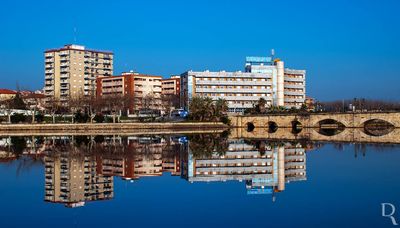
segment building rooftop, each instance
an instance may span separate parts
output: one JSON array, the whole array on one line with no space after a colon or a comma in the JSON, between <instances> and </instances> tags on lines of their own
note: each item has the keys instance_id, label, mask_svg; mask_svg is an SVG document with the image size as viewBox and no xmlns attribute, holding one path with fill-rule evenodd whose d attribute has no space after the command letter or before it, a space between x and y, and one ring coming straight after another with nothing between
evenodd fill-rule
<instances>
[{"instance_id":1,"label":"building rooftop","mask_svg":"<svg viewBox=\"0 0 400 228\"><path fill-rule=\"evenodd\" d=\"M0 89L0 94L17 94L17 92L13 90L7 89Z\"/></svg>"},{"instance_id":2,"label":"building rooftop","mask_svg":"<svg viewBox=\"0 0 400 228\"><path fill-rule=\"evenodd\" d=\"M86 49L85 46L81 45L71 44L67 44L63 46L65 47L60 48L52 49L45 50L45 53L50 52L60 51L65 50L72 50L85 51L96 52L100 53L113 54L113 52L112 51L102 50Z\"/></svg>"},{"instance_id":3,"label":"building rooftop","mask_svg":"<svg viewBox=\"0 0 400 228\"><path fill-rule=\"evenodd\" d=\"M261 57L253 56L249 56L247 57L246 58L246 64L272 64L273 60L272 62L272 57Z\"/></svg>"}]
</instances>

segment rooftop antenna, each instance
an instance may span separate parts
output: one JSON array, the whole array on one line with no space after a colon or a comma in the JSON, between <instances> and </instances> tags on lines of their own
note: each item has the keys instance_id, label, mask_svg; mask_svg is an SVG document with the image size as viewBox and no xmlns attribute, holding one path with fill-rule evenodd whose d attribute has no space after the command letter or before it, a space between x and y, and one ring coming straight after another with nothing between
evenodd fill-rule
<instances>
[{"instance_id":1,"label":"rooftop antenna","mask_svg":"<svg viewBox=\"0 0 400 228\"><path fill-rule=\"evenodd\" d=\"M75 45L77 41L77 29L75 25L74 27L74 41Z\"/></svg>"},{"instance_id":2,"label":"rooftop antenna","mask_svg":"<svg viewBox=\"0 0 400 228\"><path fill-rule=\"evenodd\" d=\"M271 49L271 55L272 63L274 61L275 51L274 49Z\"/></svg>"}]
</instances>

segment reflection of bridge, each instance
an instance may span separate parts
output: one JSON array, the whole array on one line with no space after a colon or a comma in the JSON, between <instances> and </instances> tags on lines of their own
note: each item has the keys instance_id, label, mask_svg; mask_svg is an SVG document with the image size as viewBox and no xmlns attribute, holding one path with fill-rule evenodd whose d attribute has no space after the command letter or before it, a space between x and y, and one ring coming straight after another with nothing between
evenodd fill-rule
<instances>
[{"instance_id":1,"label":"reflection of bridge","mask_svg":"<svg viewBox=\"0 0 400 228\"><path fill-rule=\"evenodd\" d=\"M330 121L343 124L346 128L363 128L368 122L378 120L383 121L397 128L400 128L400 112L382 113L375 112L373 113L334 113L302 114L272 114L268 115L246 116L232 116L231 119L232 126L237 127L246 127L251 123L255 128L262 127L270 127L272 123L278 127L291 128L295 125L300 124L304 128L313 128L320 127L323 121Z\"/></svg>"},{"instance_id":2,"label":"reflection of bridge","mask_svg":"<svg viewBox=\"0 0 400 228\"><path fill-rule=\"evenodd\" d=\"M371 136L365 133L364 133L363 129L357 128L347 128L335 135L329 136L320 134L316 128L307 128L303 129L297 134L292 133L290 129L286 128L278 128L274 133L270 133L268 128L256 128L250 132L245 128L232 128L230 136L232 138L244 138L280 140L296 140L305 139L315 141L349 142L376 143L393 143L400 144L400 129L397 128L385 135L379 136Z\"/></svg>"}]
</instances>

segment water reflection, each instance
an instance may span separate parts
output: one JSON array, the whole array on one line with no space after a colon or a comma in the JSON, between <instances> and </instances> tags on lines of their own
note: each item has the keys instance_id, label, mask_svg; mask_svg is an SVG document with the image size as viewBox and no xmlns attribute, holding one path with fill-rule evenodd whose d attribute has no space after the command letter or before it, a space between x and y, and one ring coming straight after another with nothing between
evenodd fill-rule
<instances>
[{"instance_id":1,"label":"water reflection","mask_svg":"<svg viewBox=\"0 0 400 228\"><path fill-rule=\"evenodd\" d=\"M77 207L84 206L86 202L114 199L114 177L119 177L124 180L131 181L150 176L156 177L161 176L163 172L168 172L175 176L180 177L190 182L208 182L243 181L247 190L247 194L273 194L285 190L285 184L291 181L306 180L306 153L301 144L279 143L267 144L267 141L236 139L229 139L227 133L215 135L209 134L185 136L143 136L137 137L101 136L30 137L10 137L1 139L1 162L10 162L21 157L34 158L44 166L45 189L44 198L45 202L60 203L68 207Z\"/></svg>"},{"instance_id":2,"label":"water reflection","mask_svg":"<svg viewBox=\"0 0 400 228\"><path fill-rule=\"evenodd\" d=\"M279 140L279 138L265 139L246 131L240 133L236 130L232 132L225 132L221 134L195 134L186 136L178 135L156 136L64 136L42 137L9 137L0 139L0 162L9 163L17 159L21 160L18 170L28 169L34 165L44 166L44 200L47 202L63 204L67 207L80 207L92 201L110 200L114 198L114 176L129 182L145 177L157 177L166 172L177 178L181 178L191 183L206 182L223 182L232 181L243 182L243 188L247 194L270 194L273 201L278 193L284 191L288 183L307 180L307 172L306 155L308 151L319 147L323 144L304 139ZM366 154L365 144L355 145L355 157ZM391 144L374 144L376 151ZM340 150L344 144L338 142L335 147ZM239 133L248 137L237 137ZM279 128L275 134L280 134Z\"/></svg>"},{"instance_id":3,"label":"water reflection","mask_svg":"<svg viewBox=\"0 0 400 228\"><path fill-rule=\"evenodd\" d=\"M190 145L191 141L189 143L187 156L184 156L182 174L184 178L191 182L233 181L245 181L247 190L247 194L269 194L284 191L286 182L306 180L306 156L305 149L299 144L293 145L289 143L283 144L276 143L265 146L254 146L265 144L265 142L249 142L242 139L228 140L227 149L223 154L219 151L215 151L207 156L197 156Z\"/></svg>"}]
</instances>

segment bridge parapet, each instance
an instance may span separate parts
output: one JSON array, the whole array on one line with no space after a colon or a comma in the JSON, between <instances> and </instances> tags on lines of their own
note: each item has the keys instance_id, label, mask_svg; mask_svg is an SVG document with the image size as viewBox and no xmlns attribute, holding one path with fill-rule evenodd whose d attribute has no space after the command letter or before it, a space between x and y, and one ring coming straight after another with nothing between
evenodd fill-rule
<instances>
[{"instance_id":1,"label":"bridge parapet","mask_svg":"<svg viewBox=\"0 0 400 228\"><path fill-rule=\"evenodd\" d=\"M248 123L252 123L256 128L261 127L268 127L270 122L275 122L278 127L285 128L291 128L294 120L300 122L303 128L315 128L319 127L319 122L326 120L332 120L336 122L342 123L345 127L350 128L363 128L365 123L372 120L381 120L391 124L396 128L400 128L400 112L380 113L373 113L312 113L304 115L294 114L287 114L277 115L278 114L269 115L230 116L232 127L246 127Z\"/></svg>"}]
</instances>

